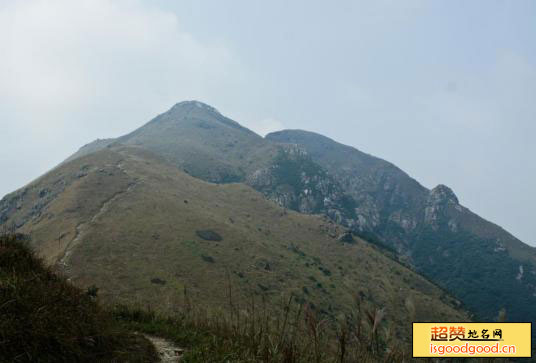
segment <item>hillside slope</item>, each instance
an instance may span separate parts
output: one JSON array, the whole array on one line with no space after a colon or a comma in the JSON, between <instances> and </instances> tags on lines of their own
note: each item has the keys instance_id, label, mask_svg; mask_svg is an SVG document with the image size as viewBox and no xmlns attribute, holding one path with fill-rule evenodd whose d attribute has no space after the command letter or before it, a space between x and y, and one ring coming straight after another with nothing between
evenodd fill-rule
<instances>
[{"instance_id":1,"label":"hillside slope","mask_svg":"<svg viewBox=\"0 0 536 363\"><path fill-rule=\"evenodd\" d=\"M163 158L142 148L113 146L68 162L8 197L3 203L9 212L3 214L4 224L15 224L20 232L31 234L34 247L45 260L65 273L76 285L84 287L95 284L101 288L100 296L107 302L135 302L169 312L189 301L213 307L228 305L230 288L234 300L245 305L252 297L263 298L272 305L292 296L300 303L306 303L322 316L332 320L354 308L356 295L365 309L385 308L388 322L400 340L408 340L411 320L467 320L467 315L458 308L458 303L443 291L417 274L388 258L367 242L357 239L352 243L340 242L337 237L345 231L327 219L288 211L265 199L262 194L243 184L211 184L185 174Z\"/></svg>"}]
</instances>

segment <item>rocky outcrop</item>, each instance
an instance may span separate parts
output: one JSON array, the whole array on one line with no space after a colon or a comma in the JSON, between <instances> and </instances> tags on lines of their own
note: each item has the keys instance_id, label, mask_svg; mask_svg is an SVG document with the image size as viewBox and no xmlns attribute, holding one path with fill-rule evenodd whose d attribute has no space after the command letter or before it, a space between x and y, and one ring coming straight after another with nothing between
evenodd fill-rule
<instances>
[{"instance_id":1,"label":"rocky outcrop","mask_svg":"<svg viewBox=\"0 0 536 363\"><path fill-rule=\"evenodd\" d=\"M301 148L291 145L282 148L269 166L257 170L246 178L246 183L261 192L269 199L286 208L309 214L326 214L333 220L347 226L355 225L355 201L343 192L341 186L319 166L313 162L307 153Z\"/></svg>"},{"instance_id":2,"label":"rocky outcrop","mask_svg":"<svg viewBox=\"0 0 536 363\"><path fill-rule=\"evenodd\" d=\"M424 224L431 227L434 230L439 230L441 226L445 226L453 232L458 231L458 225L455 219L451 217L450 208L453 208L461 213L462 210L457 197L449 187L440 184L430 191L427 200L424 210Z\"/></svg>"}]
</instances>

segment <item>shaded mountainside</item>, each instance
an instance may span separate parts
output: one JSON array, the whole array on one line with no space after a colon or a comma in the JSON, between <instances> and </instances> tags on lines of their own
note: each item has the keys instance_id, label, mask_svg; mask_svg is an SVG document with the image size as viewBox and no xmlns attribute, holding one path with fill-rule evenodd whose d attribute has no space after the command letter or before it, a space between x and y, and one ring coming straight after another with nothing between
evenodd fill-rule
<instances>
[{"instance_id":1,"label":"shaded mountainside","mask_svg":"<svg viewBox=\"0 0 536 363\"><path fill-rule=\"evenodd\" d=\"M385 256L372 245L357 238L349 243L338 241L345 230L326 218L288 211L265 199L262 194L243 184L211 184L185 174L160 156L139 147L112 146L66 163L4 200L10 212L3 214L4 222L18 226L17 231L30 234L36 251L78 286L98 285L102 299L107 302L135 302L168 311L185 304L185 298L197 304L215 307L226 304L230 287L236 301L247 303L251 297L264 297L269 304L279 304L283 297L294 296L296 301L307 304L323 317L333 321L340 314L352 309L357 295L365 309L385 308L388 322L400 340L408 340L412 320L466 320L467 316L459 307L459 303L443 291L416 273Z\"/></svg>"},{"instance_id":2,"label":"shaded mountainside","mask_svg":"<svg viewBox=\"0 0 536 363\"><path fill-rule=\"evenodd\" d=\"M523 243L498 226L481 218L460 204L454 192L442 184L429 191L392 164L336 142L324 136L300 130L286 130L267 135L267 139L279 142L296 144L307 152L310 157L330 174L356 202L357 223L351 227L375 233L380 239L391 244L413 264L417 269L454 293L483 318L493 319L501 308L505 307L511 320L536 321L536 311L532 308L536 300L536 254L535 249Z\"/></svg>"}]
</instances>

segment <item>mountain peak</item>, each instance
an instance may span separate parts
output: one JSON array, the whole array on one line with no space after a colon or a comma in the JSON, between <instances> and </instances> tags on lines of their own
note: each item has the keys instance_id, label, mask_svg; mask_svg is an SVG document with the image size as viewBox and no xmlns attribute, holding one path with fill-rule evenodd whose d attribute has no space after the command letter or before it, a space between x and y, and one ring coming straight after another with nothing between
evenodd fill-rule
<instances>
[{"instance_id":1,"label":"mountain peak","mask_svg":"<svg viewBox=\"0 0 536 363\"><path fill-rule=\"evenodd\" d=\"M205 103L195 100L187 100L185 101L179 102L174 105L171 109L172 110L169 111L198 109L205 110L221 115L221 113L215 108Z\"/></svg>"},{"instance_id":2,"label":"mountain peak","mask_svg":"<svg viewBox=\"0 0 536 363\"><path fill-rule=\"evenodd\" d=\"M445 203L451 203L457 205L459 204L459 201L452 189L445 185L439 184L434 188L430 191L429 200L436 204Z\"/></svg>"}]
</instances>

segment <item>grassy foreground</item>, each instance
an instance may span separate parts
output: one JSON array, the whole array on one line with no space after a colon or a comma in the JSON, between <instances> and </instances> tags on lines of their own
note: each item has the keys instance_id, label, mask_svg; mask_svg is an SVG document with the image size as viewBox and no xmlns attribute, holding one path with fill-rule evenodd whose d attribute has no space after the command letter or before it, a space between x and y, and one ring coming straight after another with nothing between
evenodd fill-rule
<instances>
[{"instance_id":1,"label":"grassy foreground","mask_svg":"<svg viewBox=\"0 0 536 363\"><path fill-rule=\"evenodd\" d=\"M73 286L47 268L43 264L26 245L23 235L0 236L0 362L153 362L158 360L156 352L152 344L141 335L132 332L116 322L109 313L100 308L91 295Z\"/></svg>"},{"instance_id":2,"label":"grassy foreground","mask_svg":"<svg viewBox=\"0 0 536 363\"><path fill-rule=\"evenodd\" d=\"M281 315L274 316L261 306L249 308L240 312L223 311L219 314L198 309L183 312L172 317L161 315L153 311L125 306L116 306L113 313L117 320L122 322L125 327L148 334L164 337L185 348L185 353L180 362L326 362L406 362L411 360L411 355L406 351L386 340L388 333L378 329L383 313L379 310L364 318L370 321L371 326L361 326L364 322L358 322L349 318L345 323L336 323L319 320L311 309L288 302L288 306L281 310Z\"/></svg>"}]
</instances>

